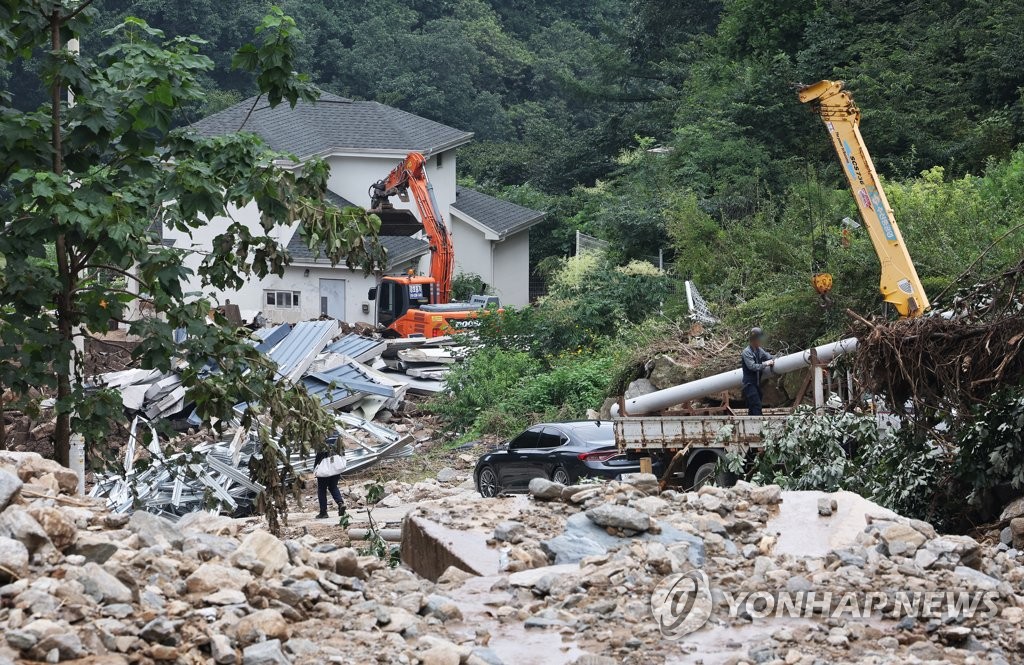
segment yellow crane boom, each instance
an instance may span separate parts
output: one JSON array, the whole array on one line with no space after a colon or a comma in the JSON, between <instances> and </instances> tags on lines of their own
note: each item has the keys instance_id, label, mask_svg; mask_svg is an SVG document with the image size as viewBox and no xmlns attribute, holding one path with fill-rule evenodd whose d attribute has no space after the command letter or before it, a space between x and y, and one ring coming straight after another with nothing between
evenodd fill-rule
<instances>
[{"instance_id":1,"label":"yellow crane boom","mask_svg":"<svg viewBox=\"0 0 1024 665\"><path fill-rule=\"evenodd\" d=\"M902 318L921 316L930 305L911 258L859 129L860 113L849 92L843 89L843 82L824 80L800 89L798 95L802 103L813 103L813 109L822 119L829 133L865 225L881 265L880 290L885 301L894 305Z\"/></svg>"}]
</instances>

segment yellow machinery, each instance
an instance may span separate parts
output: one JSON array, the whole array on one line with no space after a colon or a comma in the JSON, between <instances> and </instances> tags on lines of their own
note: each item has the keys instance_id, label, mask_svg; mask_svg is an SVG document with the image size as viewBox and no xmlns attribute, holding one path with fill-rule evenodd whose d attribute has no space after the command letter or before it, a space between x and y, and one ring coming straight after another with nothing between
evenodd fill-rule
<instances>
[{"instance_id":1,"label":"yellow machinery","mask_svg":"<svg viewBox=\"0 0 1024 665\"><path fill-rule=\"evenodd\" d=\"M824 80L800 89L798 94L801 102L814 104L813 108L823 120L843 167L861 215L881 264L880 290L885 301L891 303L903 318L920 316L931 306L907 249L859 129L860 113L849 92L843 89L843 82ZM831 289L832 277L825 272L813 276L813 285L823 296Z\"/></svg>"}]
</instances>

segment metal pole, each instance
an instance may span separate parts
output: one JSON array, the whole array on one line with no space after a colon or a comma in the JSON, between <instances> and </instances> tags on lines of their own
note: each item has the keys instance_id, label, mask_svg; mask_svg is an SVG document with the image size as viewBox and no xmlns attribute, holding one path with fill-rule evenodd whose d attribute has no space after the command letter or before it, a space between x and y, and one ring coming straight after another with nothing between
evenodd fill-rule
<instances>
[{"instance_id":1,"label":"metal pole","mask_svg":"<svg viewBox=\"0 0 1024 665\"><path fill-rule=\"evenodd\" d=\"M816 365L812 368L813 374L815 408L817 412L823 411L825 404L823 374L823 369L821 365Z\"/></svg>"},{"instance_id":2,"label":"metal pole","mask_svg":"<svg viewBox=\"0 0 1024 665\"><path fill-rule=\"evenodd\" d=\"M706 396L739 387L742 383L742 370L738 368L731 371L676 386L644 395L625 401L624 416L638 416L653 413ZM777 358L770 372L777 375L802 369L811 364L811 351L802 351ZM858 342L856 338L848 338L835 343L819 346L814 349L819 361L826 364L840 355L856 351ZM620 417L620 410L618 404L611 408L612 416Z\"/></svg>"}]
</instances>

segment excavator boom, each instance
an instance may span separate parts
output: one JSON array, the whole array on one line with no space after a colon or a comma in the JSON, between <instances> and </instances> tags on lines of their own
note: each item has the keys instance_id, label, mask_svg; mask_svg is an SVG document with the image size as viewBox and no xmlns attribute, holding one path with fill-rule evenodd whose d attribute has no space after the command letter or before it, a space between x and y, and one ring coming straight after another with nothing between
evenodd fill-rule
<instances>
[{"instance_id":1,"label":"excavator boom","mask_svg":"<svg viewBox=\"0 0 1024 665\"><path fill-rule=\"evenodd\" d=\"M385 211L390 208L389 197L397 195L406 201L410 190L420 214L420 221L430 246L431 256L431 275L435 292L431 302L438 304L450 303L454 270L454 253L451 233L441 217L435 196L425 170L426 158L420 152L410 152L404 160L394 168L386 178L374 184L371 189L371 212Z\"/></svg>"},{"instance_id":2,"label":"excavator boom","mask_svg":"<svg viewBox=\"0 0 1024 665\"><path fill-rule=\"evenodd\" d=\"M829 133L881 265L880 290L885 301L894 305L902 318L921 316L930 305L888 201L859 129L860 113L849 92L843 89L843 82L825 80L799 89L800 102L812 103L815 111L822 119Z\"/></svg>"}]
</instances>

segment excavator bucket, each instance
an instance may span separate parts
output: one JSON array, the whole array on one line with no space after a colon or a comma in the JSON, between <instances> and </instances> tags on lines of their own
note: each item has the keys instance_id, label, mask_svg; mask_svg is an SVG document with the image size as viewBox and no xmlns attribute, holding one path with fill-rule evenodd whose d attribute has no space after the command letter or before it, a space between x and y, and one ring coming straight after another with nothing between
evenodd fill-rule
<instances>
[{"instance_id":1,"label":"excavator bucket","mask_svg":"<svg viewBox=\"0 0 1024 665\"><path fill-rule=\"evenodd\" d=\"M423 230L423 225L409 209L398 209L388 206L382 206L381 208L368 210L371 214L376 214L381 220L382 224L379 235L384 236L410 236Z\"/></svg>"}]
</instances>

